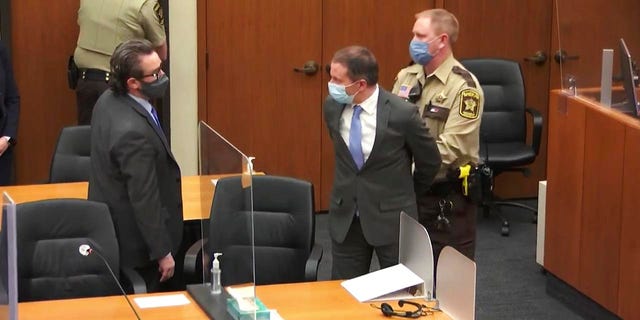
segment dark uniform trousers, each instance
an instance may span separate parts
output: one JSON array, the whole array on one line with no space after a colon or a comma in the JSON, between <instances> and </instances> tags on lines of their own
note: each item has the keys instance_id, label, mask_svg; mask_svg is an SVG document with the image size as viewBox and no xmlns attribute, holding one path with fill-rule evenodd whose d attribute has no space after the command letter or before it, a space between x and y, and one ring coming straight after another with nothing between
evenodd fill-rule
<instances>
[{"instance_id":1,"label":"dark uniform trousers","mask_svg":"<svg viewBox=\"0 0 640 320\"><path fill-rule=\"evenodd\" d=\"M108 82L104 79L99 80L95 79L84 79L80 78L76 87L77 109L78 125L89 125L91 121L92 111L96 102L103 92L109 88Z\"/></svg>"},{"instance_id":2,"label":"dark uniform trousers","mask_svg":"<svg viewBox=\"0 0 640 320\"><path fill-rule=\"evenodd\" d=\"M417 200L418 204L419 221L427 230L432 243L434 258L434 266L436 268L439 255L443 248L448 245L454 248L469 258L474 260L475 248L477 204L470 202L467 197L462 194L460 188L453 187L449 187L448 183L436 183L430 189L429 194ZM445 213L445 217L449 220L448 224L438 221L438 215L440 211L440 201L444 199L446 202L445 206L450 205L450 209ZM441 189L451 190L447 192L442 192Z\"/></svg>"}]
</instances>

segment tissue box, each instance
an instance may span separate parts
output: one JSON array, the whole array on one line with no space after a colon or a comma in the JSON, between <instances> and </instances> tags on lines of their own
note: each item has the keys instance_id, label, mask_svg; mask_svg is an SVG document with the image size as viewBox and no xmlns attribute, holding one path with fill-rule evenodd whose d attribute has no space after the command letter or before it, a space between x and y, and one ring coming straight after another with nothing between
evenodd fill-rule
<instances>
[{"instance_id":1,"label":"tissue box","mask_svg":"<svg viewBox=\"0 0 640 320\"><path fill-rule=\"evenodd\" d=\"M257 298L254 300L258 309L255 312L255 319L253 311L248 311L240 310L238 303L235 299L229 298L231 299L227 299L227 312L232 316L234 320L270 320L270 312L262 302Z\"/></svg>"}]
</instances>

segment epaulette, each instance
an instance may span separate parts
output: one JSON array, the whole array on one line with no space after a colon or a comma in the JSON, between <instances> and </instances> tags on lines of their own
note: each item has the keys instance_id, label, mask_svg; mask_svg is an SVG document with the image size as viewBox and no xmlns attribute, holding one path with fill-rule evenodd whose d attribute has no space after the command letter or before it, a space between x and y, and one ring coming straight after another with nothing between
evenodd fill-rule
<instances>
[{"instance_id":1,"label":"epaulette","mask_svg":"<svg viewBox=\"0 0 640 320\"><path fill-rule=\"evenodd\" d=\"M476 84L471 74L466 70L458 66L454 66L452 69L452 72L461 76L466 82L467 86L474 88L476 88Z\"/></svg>"}]
</instances>

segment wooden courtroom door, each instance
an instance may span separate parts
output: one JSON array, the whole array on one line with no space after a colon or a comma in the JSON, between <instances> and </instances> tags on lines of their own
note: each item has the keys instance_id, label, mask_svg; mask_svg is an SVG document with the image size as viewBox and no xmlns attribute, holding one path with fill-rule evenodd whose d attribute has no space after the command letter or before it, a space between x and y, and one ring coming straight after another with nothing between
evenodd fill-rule
<instances>
[{"instance_id":1,"label":"wooden courtroom door","mask_svg":"<svg viewBox=\"0 0 640 320\"><path fill-rule=\"evenodd\" d=\"M208 65L205 76L199 78L204 82L205 110L198 114L246 154L256 157L255 168L268 174L290 176L310 181L315 185L316 209L326 209L333 176L333 150L324 127L321 108L326 92L327 77L324 68L336 50L348 45L357 44L369 47L378 58L380 65L380 82L383 87L391 88L396 72L409 61L408 50L414 13L433 6L433 1L357 0L349 1L327 0L272 0L268 1L250 0L210 0L200 4L205 7L205 33L201 41L206 52L204 66ZM318 72L307 74L293 70L302 68L307 60L318 63Z\"/></svg>"},{"instance_id":2,"label":"wooden courtroom door","mask_svg":"<svg viewBox=\"0 0 640 320\"><path fill-rule=\"evenodd\" d=\"M56 140L62 127L76 124L76 104L74 91L68 88L66 76L67 60L75 48L78 32L76 17L79 5L79 0L58 0L55 4L38 0L12 0L11 7L12 59L15 77L21 98L18 133L14 159L17 184L45 183L49 175L49 168Z\"/></svg>"},{"instance_id":3,"label":"wooden courtroom door","mask_svg":"<svg viewBox=\"0 0 640 320\"><path fill-rule=\"evenodd\" d=\"M548 100L549 94L549 78L552 55L550 47L553 0L527 1L499 0L484 1L444 0L444 8L457 15L460 26L459 38L454 47L454 53L458 59L481 57L498 57L514 60L519 62L523 72L526 89L527 106L540 111L544 119L541 148L535 162L530 166L531 174L528 178L517 172L507 172L497 176L495 185L497 194L503 197L537 197L538 181L546 179L546 161ZM543 63L538 64L524 59L533 56L539 51L548 57Z\"/></svg>"}]
</instances>

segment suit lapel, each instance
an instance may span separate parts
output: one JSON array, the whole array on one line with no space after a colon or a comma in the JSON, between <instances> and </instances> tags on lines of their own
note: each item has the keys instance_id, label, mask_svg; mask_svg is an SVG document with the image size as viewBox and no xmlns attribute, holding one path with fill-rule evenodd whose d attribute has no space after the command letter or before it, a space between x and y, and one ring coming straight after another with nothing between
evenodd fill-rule
<instances>
[{"instance_id":1,"label":"suit lapel","mask_svg":"<svg viewBox=\"0 0 640 320\"><path fill-rule=\"evenodd\" d=\"M386 131L388 124L390 110L390 106L388 102L388 93L380 87L379 92L376 115L376 135L374 140L374 144L368 158L365 162L362 169L366 169L367 165L373 158L374 162L381 144L383 140L383 136Z\"/></svg>"},{"instance_id":2,"label":"suit lapel","mask_svg":"<svg viewBox=\"0 0 640 320\"><path fill-rule=\"evenodd\" d=\"M335 137L336 143L336 150L337 154L342 154L349 159L353 169L356 171L358 170L356 165L346 143L341 135L340 128L340 123L343 111L347 105L335 102L330 106L334 111L328 120L328 125L333 133Z\"/></svg>"},{"instance_id":3,"label":"suit lapel","mask_svg":"<svg viewBox=\"0 0 640 320\"><path fill-rule=\"evenodd\" d=\"M166 137L164 133L158 125L156 125L155 121L149 113L137 102L132 98L126 95L127 101L132 108L141 116L146 119L147 125L151 126L151 127L161 140L167 152L174 161L176 161L172 153Z\"/></svg>"}]
</instances>

